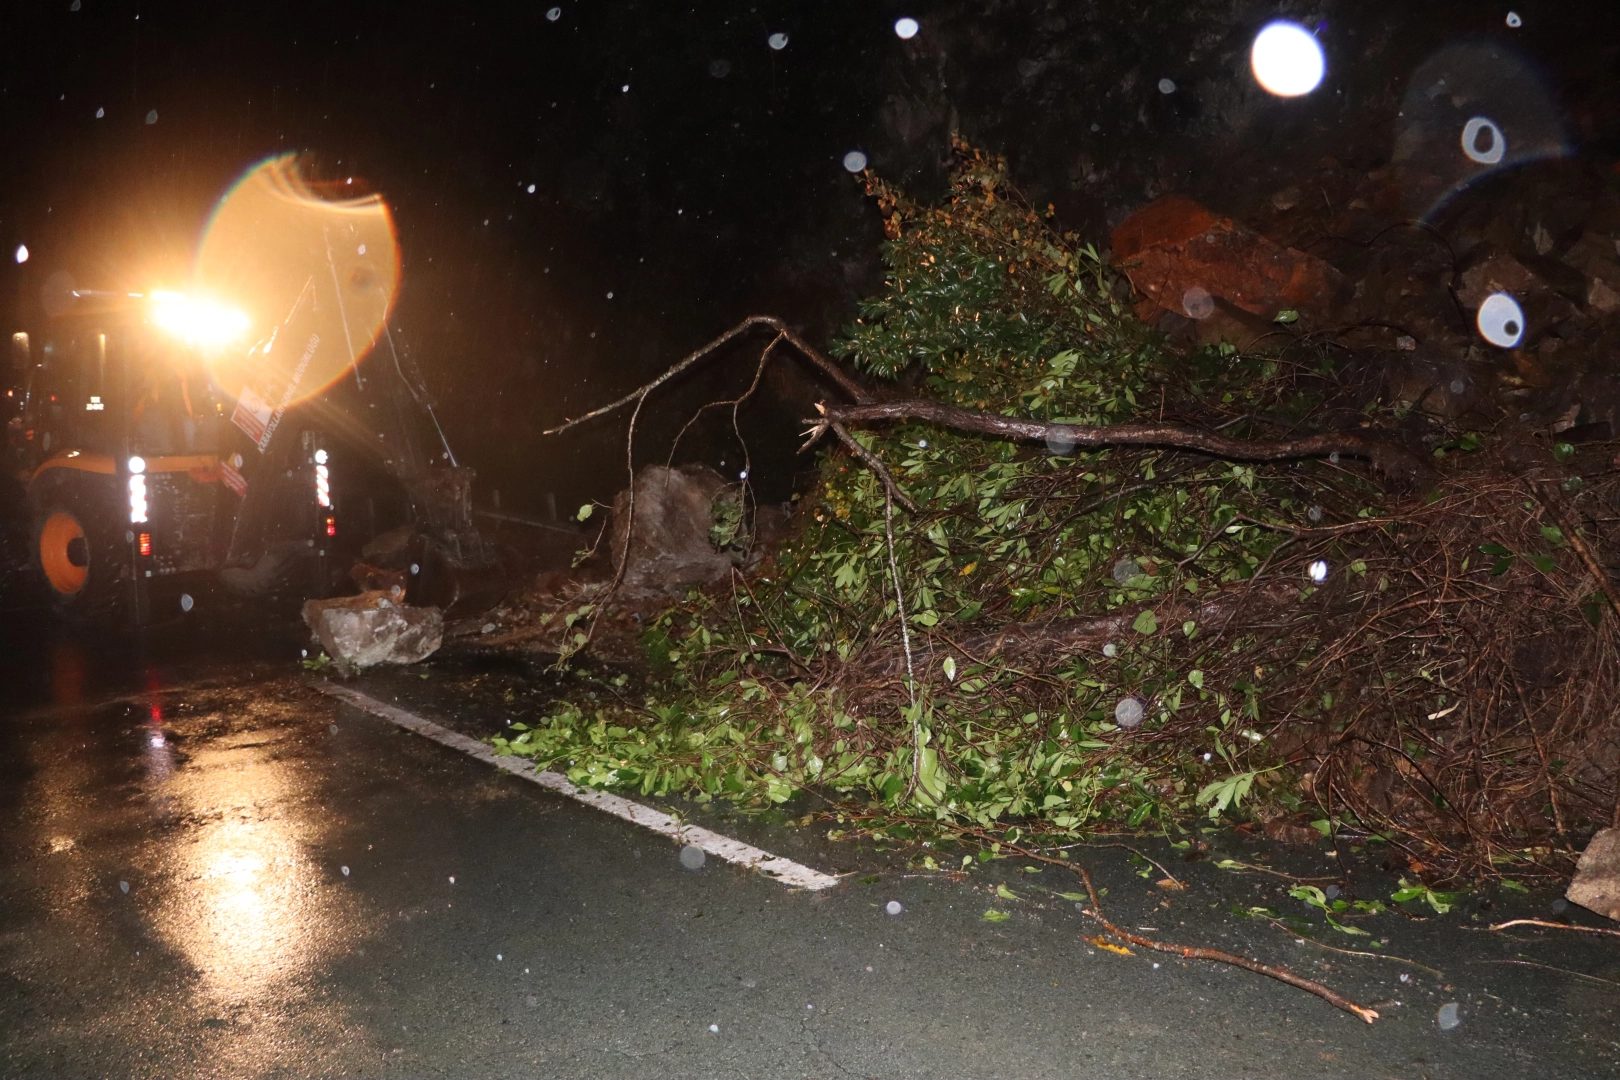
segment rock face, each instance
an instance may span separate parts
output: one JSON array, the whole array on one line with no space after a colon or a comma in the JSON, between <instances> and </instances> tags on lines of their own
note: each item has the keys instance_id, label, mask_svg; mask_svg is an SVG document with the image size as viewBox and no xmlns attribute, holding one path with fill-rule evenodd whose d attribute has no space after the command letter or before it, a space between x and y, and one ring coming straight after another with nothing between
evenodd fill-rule
<instances>
[{"instance_id":1,"label":"rock face","mask_svg":"<svg viewBox=\"0 0 1620 1080\"><path fill-rule=\"evenodd\" d=\"M1572 881L1565 894L1569 901L1612 919L1620 921L1620 828L1609 828L1600 831L1592 838L1582 855Z\"/></svg>"},{"instance_id":2,"label":"rock face","mask_svg":"<svg viewBox=\"0 0 1620 1080\"><path fill-rule=\"evenodd\" d=\"M302 617L327 653L344 668L362 669L386 663L405 664L420 662L441 646L443 635L443 619L439 608L405 606L397 598L400 594L375 590L352 597L307 601L302 608Z\"/></svg>"},{"instance_id":3,"label":"rock face","mask_svg":"<svg viewBox=\"0 0 1620 1080\"><path fill-rule=\"evenodd\" d=\"M635 476L634 535L626 544L629 527L629 491L621 492L614 502L611 530L614 563L623 566L622 584L632 589L663 591L712 582L726 577L738 560L725 546L731 537L715 537L716 529L724 527L728 515L722 512L737 496L718 473L703 465L687 465L672 469L661 466L646 466Z\"/></svg>"}]
</instances>

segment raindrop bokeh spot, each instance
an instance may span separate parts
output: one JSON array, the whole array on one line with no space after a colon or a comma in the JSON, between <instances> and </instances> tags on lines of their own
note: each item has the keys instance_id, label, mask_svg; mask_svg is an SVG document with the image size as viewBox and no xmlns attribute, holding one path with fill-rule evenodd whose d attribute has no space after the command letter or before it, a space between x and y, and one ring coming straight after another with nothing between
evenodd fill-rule
<instances>
[{"instance_id":1,"label":"raindrop bokeh spot","mask_svg":"<svg viewBox=\"0 0 1620 1080\"><path fill-rule=\"evenodd\" d=\"M1121 728L1128 730L1138 727L1142 722L1145 712L1143 703L1133 695L1120 700L1116 705L1114 712L1115 723Z\"/></svg>"},{"instance_id":2,"label":"raindrop bokeh spot","mask_svg":"<svg viewBox=\"0 0 1620 1080\"><path fill-rule=\"evenodd\" d=\"M920 30L920 25L916 19L908 17L901 17L893 24L896 35L903 40L908 40L916 36Z\"/></svg>"},{"instance_id":3,"label":"raindrop bokeh spot","mask_svg":"<svg viewBox=\"0 0 1620 1080\"><path fill-rule=\"evenodd\" d=\"M1158 80L1157 87L1161 94L1168 95L1172 94L1176 92L1177 86L1173 80L1166 77Z\"/></svg>"},{"instance_id":4,"label":"raindrop bokeh spot","mask_svg":"<svg viewBox=\"0 0 1620 1080\"><path fill-rule=\"evenodd\" d=\"M1510 28L1519 28L1523 25L1521 16L1515 11L1509 11L1506 16L1505 21L1506 25Z\"/></svg>"},{"instance_id":5,"label":"raindrop bokeh spot","mask_svg":"<svg viewBox=\"0 0 1620 1080\"><path fill-rule=\"evenodd\" d=\"M1142 568L1133 558L1127 557L1117 561L1112 568L1111 575L1116 584L1123 586L1142 573Z\"/></svg>"},{"instance_id":6,"label":"raindrop bokeh spot","mask_svg":"<svg viewBox=\"0 0 1620 1080\"><path fill-rule=\"evenodd\" d=\"M1499 292L1490 295L1481 304L1476 319L1477 329L1486 341L1499 348L1514 348L1523 340L1525 322L1523 311L1516 299L1508 293Z\"/></svg>"},{"instance_id":7,"label":"raindrop bokeh spot","mask_svg":"<svg viewBox=\"0 0 1620 1080\"><path fill-rule=\"evenodd\" d=\"M1460 1005L1455 1002L1448 1002L1439 1007L1436 1016L1437 1026L1443 1031L1450 1031L1461 1025L1461 1012Z\"/></svg>"},{"instance_id":8,"label":"raindrop bokeh spot","mask_svg":"<svg viewBox=\"0 0 1620 1080\"><path fill-rule=\"evenodd\" d=\"M885 909L886 913L891 916L896 916L902 913L903 907L900 902L891 900L886 904Z\"/></svg>"},{"instance_id":9,"label":"raindrop bokeh spot","mask_svg":"<svg viewBox=\"0 0 1620 1080\"><path fill-rule=\"evenodd\" d=\"M1072 434L1066 431L1060 431L1048 435L1045 440L1045 444L1050 454L1057 457L1069 457L1073 452L1077 444Z\"/></svg>"},{"instance_id":10,"label":"raindrop bokeh spot","mask_svg":"<svg viewBox=\"0 0 1620 1080\"><path fill-rule=\"evenodd\" d=\"M146 114L145 121L146 125L155 125L158 119L158 113L156 109L152 109Z\"/></svg>"},{"instance_id":11,"label":"raindrop bokeh spot","mask_svg":"<svg viewBox=\"0 0 1620 1080\"><path fill-rule=\"evenodd\" d=\"M858 174L866 169L868 162L866 155L862 151L855 150L847 153L842 160L843 167L852 174Z\"/></svg>"},{"instance_id":12,"label":"raindrop bokeh spot","mask_svg":"<svg viewBox=\"0 0 1620 1080\"><path fill-rule=\"evenodd\" d=\"M716 59L711 61L708 67L708 71L711 77L718 79L723 79L731 72L731 65L729 61L724 59Z\"/></svg>"},{"instance_id":13,"label":"raindrop bokeh spot","mask_svg":"<svg viewBox=\"0 0 1620 1080\"><path fill-rule=\"evenodd\" d=\"M696 845L688 844L683 846L679 854L679 862L686 870L697 870L702 868L706 861L706 853Z\"/></svg>"},{"instance_id":14,"label":"raindrop bokeh spot","mask_svg":"<svg viewBox=\"0 0 1620 1080\"><path fill-rule=\"evenodd\" d=\"M1193 286L1184 291L1182 298L1182 305L1184 313L1189 317L1196 320L1204 320L1213 315L1215 310L1215 304L1214 299L1208 291L1198 286Z\"/></svg>"},{"instance_id":15,"label":"raindrop bokeh spot","mask_svg":"<svg viewBox=\"0 0 1620 1080\"><path fill-rule=\"evenodd\" d=\"M1318 559L1309 564L1308 575L1314 583L1319 584L1324 583L1329 574L1329 566L1326 560Z\"/></svg>"},{"instance_id":16,"label":"raindrop bokeh spot","mask_svg":"<svg viewBox=\"0 0 1620 1080\"><path fill-rule=\"evenodd\" d=\"M790 39L786 33L777 32L770 35L767 41L768 46L773 50L778 51L785 49Z\"/></svg>"},{"instance_id":17,"label":"raindrop bokeh spot","mask_svg":"<svg viewBox=\"0 0 1620 1080\"><path fill-rule=\"evenodd\" d=\"M1467 121L1462 131L1461 142L1464 152L1470 160L1483 165L1495 165L1501 163L1507 152L1506 138L1500 127L1487 117L1477 116Z\"/></svg>"},{"instance_id":18,"label":"raindrop bokeh spot","mask_svg":"<svg viewBox=\"0 0 1620 1080\"><path fill-rule=\"evenodd\" d=\"M29 255L29 251L25 244L19 244L15 250L14 257L16 263L21 264L27 262Z\"/></svg>"},{"instance_id":19,"label":"raindrop bokeh spot","mask_svg":"<svg viewBox=\"0 0 1620 1080\"><path fill-rule=\"evenodd\" d=\"M1310 93L1319 86L1325 73L1325 58L1315 36L1298 24L1279 20L1268 25L1256 36L1251 52L1251 69L1257 82L1268 92L1279 97L1295 97Z\"/></svg>"}]
</instances>

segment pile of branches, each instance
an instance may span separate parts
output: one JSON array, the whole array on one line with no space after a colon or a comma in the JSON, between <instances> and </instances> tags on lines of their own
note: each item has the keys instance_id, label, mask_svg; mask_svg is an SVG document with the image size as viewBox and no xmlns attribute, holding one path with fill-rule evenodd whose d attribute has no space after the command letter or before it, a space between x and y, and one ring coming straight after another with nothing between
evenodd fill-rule
<instances>
[{"instance_id":1,"label":"pile of branches","mask_svg":"<svg viewBox=\"0 0 1620 1080\"><path fill-rule=\"evenodd\" d=\"M794 350L835 379L809 430L824 448L816 487L799 493L792 535L749 571L661 613L642 636L650 675L633 696L621 675L606 694L582 693L500 743L600 787L778 802L807 791L859 816L929 817L944 828L1070 835L1113 824L1170 830L1201 814L1385 841L1403 850L1408 869L1429 877L1562 874L1588 834L1620 816L1615 594L1601 556L1620 493L1608 447L1460 429L1382 404L1377 366L1337 346L1332 333L1278 336L1250 354L1224 346L1181 355L1133 319L1105 256L1054 229L1007 184L1005 162L960 144L951 196L943 206L920 206L873 176L865 181L887 220L889 281L832 351L867 376L858 382L774 319L750 319L721 342L764 324L777 332L759 361ZM641 409L658 386L713 353L708 346L621 403ZM600 598L577 614L583 627L612 607Z\"/></svg>"}]
</instances>

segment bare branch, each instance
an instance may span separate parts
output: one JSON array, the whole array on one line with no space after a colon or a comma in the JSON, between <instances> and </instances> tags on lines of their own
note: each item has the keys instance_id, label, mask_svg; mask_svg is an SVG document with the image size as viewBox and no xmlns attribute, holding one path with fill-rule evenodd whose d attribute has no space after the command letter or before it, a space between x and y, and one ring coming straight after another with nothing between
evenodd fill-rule
<instances>
[{"instance_id":1,"label":"bare branch","mask_svg":"<svg viewBox=\"0 0 1620 1080\"><path fill-rule=\"evenodd\" d=\"M808 423L835 422L851 425L886 420L915 419L958 430L1023 441L1053 440L1084 448L1098 449L1124 446L1165 447L1196 451L1233 461L1275 461L1341 454L1369 459L1381 473L1405 479L1415 478L1428 470L1422 460L1406 448L1351 433L1327 433L1291 439L1267 440L1235 439L1180 425L1135 423L1088 426L1050 423L963 409L940 402L915 400L858 403L852 406L822 405L825 420L813 420Z\"/></svg>"},{"instance_id":2,"label":"bare branch","mask_svg":"<svg viewBox=\"0 0 1620 1080\"><path fill-rule=\"evenodd\" d=\"M755 315L747 318L731 329L693 352L650 382L615 401L542 432L543 436L557 434L588 421L608 414L644 398L652 391L700 362L727 344L757 327L768 327L796 348L801 356L827 376L854 402L863 403L871 400L870 394L833 361L807 343L781 320L773 316Z\"/></svg>"}]
</instances>

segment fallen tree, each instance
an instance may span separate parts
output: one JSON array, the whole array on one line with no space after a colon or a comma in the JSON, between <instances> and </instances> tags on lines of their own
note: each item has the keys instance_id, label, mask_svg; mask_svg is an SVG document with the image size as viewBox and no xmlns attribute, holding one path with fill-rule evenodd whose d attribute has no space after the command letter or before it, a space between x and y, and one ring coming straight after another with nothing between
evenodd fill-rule
<instances>
[{"instance_id":1,"label":"fallen tree","mask_svg":"<svg viewBox=\"0 0 1620 1080\"><path fill-rule=\"evenodd\" d=\"M644 698L570 701L502 743L599 786L780 802L800 790L870 799L842 811L881 823L884 814L930 817L941 828L1008 828L1039 837L1112 826L1176 828L1191 815L1309 821L1326 837L1376 838L1400 849L1410 871L1430 877L1565 875L1585 835L1620 816L1620 740L1610 702L1620 686L1614 599L1601 554L1620 491L1607 450L1465 431L1381 405L1377 368L1325 335L1286 336L1266 354L1213 347L1177 354L1124 310L1106 258L1055 233L1007 187L1002 164L964 147L949 202L925 208L870 180L889 227L889 283L832 351L866 373L863 383L769 316L749 318L642 388L569 424L644 405L661 386L756 329L772 333L736 412L783 343L827 377L850 404L824 402L808 434L835 437L813 488L800 492L789 538L740 572L637 625L648 668ZM611 582L567 612L565 650L584 645L615 609Z\"/></svg>"}]
</instances>

